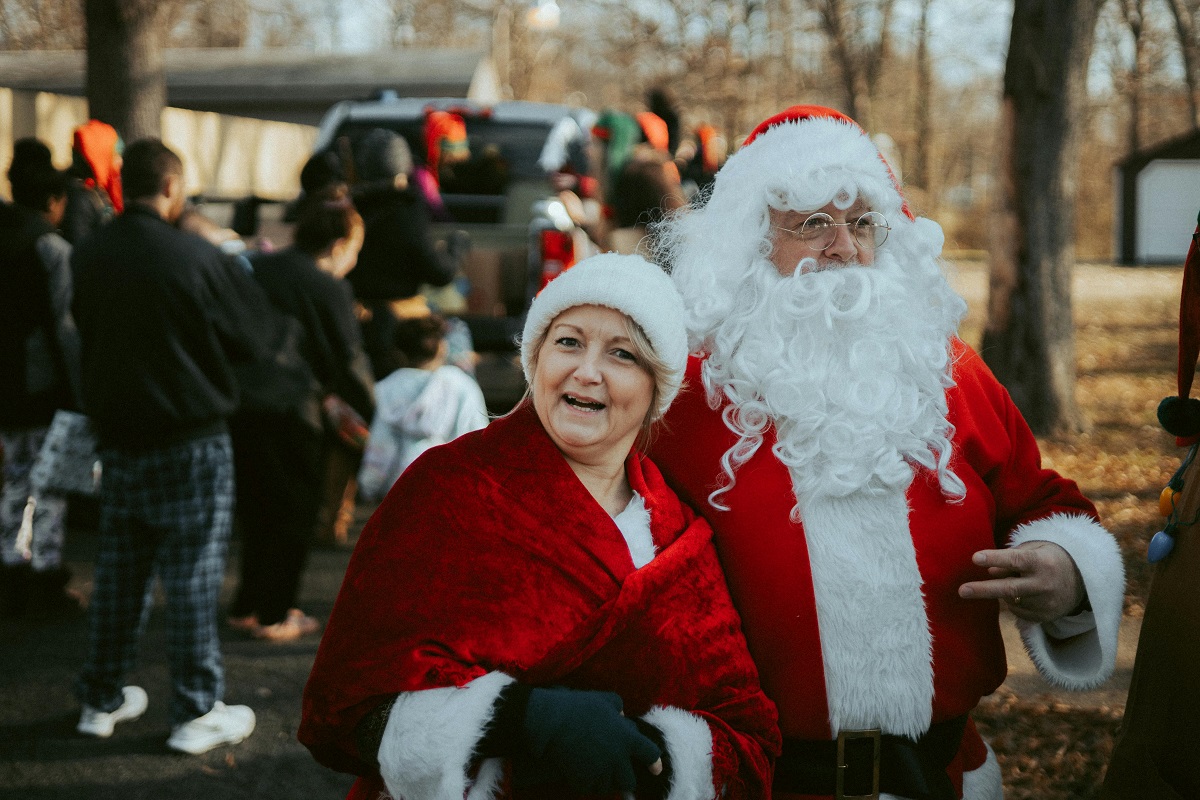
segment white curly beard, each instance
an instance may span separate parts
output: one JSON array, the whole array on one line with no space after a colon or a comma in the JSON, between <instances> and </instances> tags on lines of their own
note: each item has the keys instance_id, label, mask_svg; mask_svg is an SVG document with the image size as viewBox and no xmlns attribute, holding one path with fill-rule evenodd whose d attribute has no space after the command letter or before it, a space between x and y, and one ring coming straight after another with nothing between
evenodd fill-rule
<instances>
[{"instance_id":1,"label":"white curly beard","mask_svg":"<svg viewBox=\"0 0 1200 800\"><path fill-rule=\"evenodd\" d=\"M807 258L791 277L781 277L768 260L759 258L736 289L730 312L709 332L693 332L709 355L702 372L710 403L716 407L724 396L731 401L724 412L726 425L739 436L739 442L727 452L722 464L728 483L709 497L719 507L719 495L733 485L736 469L757 450L769 425L776 427L775 455L788 467L798 503L792 515L798 520L805 499L902 492L913 479L914 464L935 471L946 496L961 497L965 487L949 468L952 429L946 418L945 390L951 385L950 340L966 307L940 273L929 270L906 272L892 253L881 249L873 265L819 269Z\"/></svg>"}]
</instances>

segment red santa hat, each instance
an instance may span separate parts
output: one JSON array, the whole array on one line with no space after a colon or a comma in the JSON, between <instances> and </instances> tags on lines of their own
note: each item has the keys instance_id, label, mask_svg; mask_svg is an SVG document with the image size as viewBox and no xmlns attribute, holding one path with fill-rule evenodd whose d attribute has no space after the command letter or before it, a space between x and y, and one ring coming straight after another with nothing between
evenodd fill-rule
<instances>
[{"instance_id":1,"label":"red santa hat","mask_svg":"<svg viewBox=\"0 0 1200 800\"><path fill-rule=\"evenodd\" d=\"M831 108L814 105L795 105L763 121L750 134L743 143L743 149L768 131L781 126L798 125L809 120L832 120L841 124L840 128L832 128L824 134L828 140L825 144L830 148L839 149L843 147L857 149L862 140L870 141L865 131L850 117ZM887 161L875 146L871 143L879 160L900 200L900 210L910 220L916 219L904 199L899 182ZM797 147L806 144L806 137L799 135L794 137ZM778 138L787 139L787 133Z\"/></svg>"},{"instance_id":2,"label":"red santa hat","mask_svg":"<svg viewBox=\"0 0 1200 800\"><path fill-rule=\"evenodd\" d=\"M527 315L521 340L521 356L526 380L532 382L532 358L539 339L562 312L579 305L599 305L620 311L634 321L646 335L655 353L668 367L668 373L659 383L657 418L664 414L680 388L685 370L688 352L682 299L670 278L661 268L639 256L607 253L589 257L550 281L534 300Z\"/></svg>"},{"instance_id":3,"label":"red santa hat","mask_svg":"<svg viewBox=\"0 0 1200 800\"><path fill-rule=\"evenodd\" d=\"M832 203L847 210L858 198L886 217L891 228L885 251L909 272L927 276L942 275L939 261L945 239L940 225L928 218L914 218L896 177L871 138L850 118L830 108L800 105L792 107L761 122L722 167L705 202L691 212L668 221L658 237L673 278L686 300L693 348L702 349L710 345L706 340L732 311L733 299L750 269L770 249L770 210L813 211Z\"/></svg>"},{"instance_id":4,"label":"red santa hat","mask_svg":"<svg viewBox=\"0 0 1200 800\"><path fill-rule=\"evenodd\" d=\"M831 108L813 105L795 105L767 119L754 129L737 152L727 161L718 182L763 186L785 181L791 188L800 187L807 193L801 205L807 211L832 201L848 201L847 196L865 196L873 209L885 215L902 215L910 220L915 219L904 198L894 173L866 132L851 118Z\"/></svg>"}]
</instances>

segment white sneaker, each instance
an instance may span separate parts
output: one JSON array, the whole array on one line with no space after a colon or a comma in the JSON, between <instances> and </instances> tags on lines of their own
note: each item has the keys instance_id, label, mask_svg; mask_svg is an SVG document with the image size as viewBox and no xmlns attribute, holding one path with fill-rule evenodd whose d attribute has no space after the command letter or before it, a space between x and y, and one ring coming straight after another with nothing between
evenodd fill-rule
<instances>
[{"instance_id":1,"label":"white sneaker","mask_svg":"<svg viewBox=\"0 0 1200 800\"><path fill-rule=\"evenodd\" d=\"M201 754L223 744L236 744L247 738L254 731L256 719L253 710L243 705L227 706L221 702L216 702L213 707L207 714L175 727L167 742L167 746L174 750L195 755Z\"/></svg>"},{"instance_id":2,"label":"white sneaker","mask_svg":"<svg viewBox=\"0 0 1200 800\"><path fill-rule=\"evenodd\" d=\"M148 706L148 698L146 692L138 686L126 686L122 688L123 704L111 712L104 712L85 704L82 709L81 717L76 729L79 733L100 738L106 738L111 736L117 723L136 719L144 713Z\"/></svg>"}]
</instances>

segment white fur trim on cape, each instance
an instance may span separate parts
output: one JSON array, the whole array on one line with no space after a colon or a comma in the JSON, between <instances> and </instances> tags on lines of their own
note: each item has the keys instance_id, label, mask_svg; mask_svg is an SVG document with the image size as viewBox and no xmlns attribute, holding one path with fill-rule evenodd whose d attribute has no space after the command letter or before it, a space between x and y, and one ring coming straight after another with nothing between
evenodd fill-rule
<instances>
[{"instance_id":1,"label":"white fur trim on cape","mask_svg":"<svg viewBox=\"0 0 1200 800\"><path fill-rule=\"evenodd\" d=\"M963 800L1003 800L1003 789L1001 769L992 748L985 742L987 750L987 756L985 762L975 770L964 772L963 779Z\"/></svg>"},{"instance_id":2,"label":"white fur trim on cape","mask_svg":"<svg viewBox=\"0 0 1200 800\"><path fill-rule=\"evenodd\" d=\"M1118 631L1123 607L1125 580L1123 564L1118 546L1113 536L1091 518L1080 515L1055 514L1020 526L1011 534L1011 546L1030 541L1048 541L1064 547L1080 571L1094 615L1094 625L1087 631L1062 640L1053 638L1050 633L1056 632L1053 623L1043 625L1017 619L1018 627L1032 660L1047 680L1072 690L1083 690L1095 687L1110 677L1115 667ZM1062 620L1058 632L1065 630L1061 625L1070 625L1070 620Z\"/></svg>"},{"instance_id":3,"label":"white fur trim on cape","mask_svg":"<svg viewBox=\"0 0 1200 800\"><path fill-rule=\"evenodd\" d=\"M574 306L597 305L612 308L633 319L647 336L656 354L668 367L670 372L660 389L657 417L662 416L679 390L686 366L688 349L683 302L671 279L661 268L639 256L607 253L588 258L554 278L535 298L528 312L521 338L521 358L526 380L532 384L531 362L536 341L560 313Z\"/></svg>"},{"instance_id":4,"label":"white fur trim on cape","mask_svg":"<svg viewBox=\"0 0 1200 800\"><path fill-rule=\"evenodd\" d=\"M801 498L800 506L808 549L820 632L832 732L879 727L887 733L917 737L927 730L931 721L933 693L932 638L922 592L922 581L908 524L908 509L903 490L834 497Z\"/></svg>"},{"instance_id":5,"label":"white fur trim on cape","mask_svg":"<svg viewBox=\"0 0 1200 800\"><path fill-rule=\"evenodd\" d=\"M678 708L657 706L642 718L663 733L672 766L672 779L666 800L710 800L717 795L714 787L712 763L712 731L702 718Z\"/></svg>"},{"instance_id":6,"label":"white fur trim on cape","mask_svg":"<svg viewBox=\"0 0 1200 800\"><path fill-rule=\"evenodd\" d=\"M391 710L378 753L381 775L391 795L398 800L464 800L490 800L496 796L502 774L501 759L489 759L483 762L474 781L467 775L468 764L491 719L494 703L501 690L515 679L502 673L492 671L461 687L451 687L401 693Z\"/></svg>"},{"instance_id":7,"label":"white fur trim on cape","mask_svg":"<svg viewBox=\"0 0 1200 800\"><path fill-rule=\"evenodd\" d=\"M633 497L625 509L614 517L614 521L629 547L631 558L636 569L640 569L654 559L656 552L650 525L650 515L642 497L635 491Z\"/></svg>"}]
</instances>

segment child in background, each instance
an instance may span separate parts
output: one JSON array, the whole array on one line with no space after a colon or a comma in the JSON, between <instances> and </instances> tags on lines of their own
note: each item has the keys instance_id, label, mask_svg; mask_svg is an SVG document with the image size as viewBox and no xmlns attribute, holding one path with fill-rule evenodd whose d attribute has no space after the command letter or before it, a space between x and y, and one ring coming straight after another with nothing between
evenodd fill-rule
<instances>
[{"instance_id":1,"label":"child in background","mask_svg":"<svg viewBox=\"0 0 1200 800\"><path fill-rule=\"evenodd\" d=\"M446 320L436 315L398 321L393 341L397 356L406 366L396 370L376 385L376 411L358 478L360 497L371 502L380 501L407 466L427 449L450 441L462 434L484 428L488 422L484 397L476 382L458 367L446 364L448 326Z\"/></svg>"}]
</instances>

